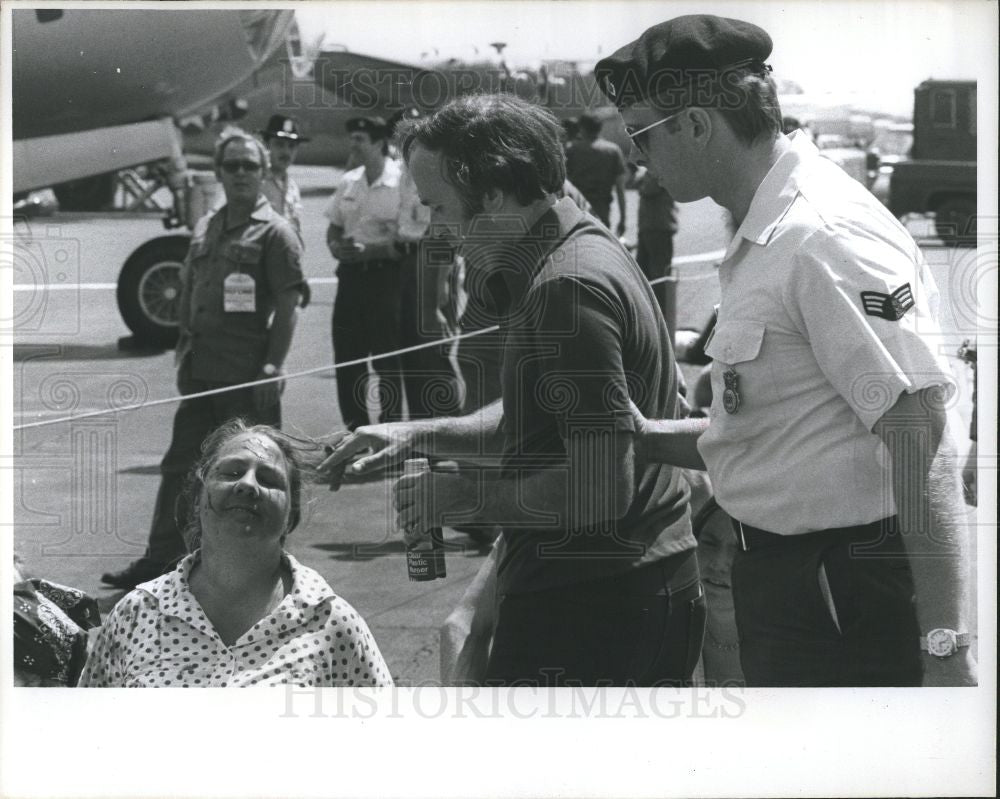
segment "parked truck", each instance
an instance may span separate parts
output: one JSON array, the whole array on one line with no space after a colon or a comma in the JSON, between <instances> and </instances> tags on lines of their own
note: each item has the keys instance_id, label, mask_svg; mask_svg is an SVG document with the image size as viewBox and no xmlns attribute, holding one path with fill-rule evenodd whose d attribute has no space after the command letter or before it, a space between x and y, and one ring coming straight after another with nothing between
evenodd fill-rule
<instances>
[{"instance_id":1,"label":"parked truck","mask_svg":"<svg viewBox=\"0 0 1000 799\"><path fill-rule=\"evenodd\" d=\"M975 81L926 80L915 89L913 121L913 144L909 157L896 163L891 175L889 191L889 210L898 217L911 213L934 214L936 233L948 244L974 243L977 206L977 167L976 110L977 88Z\"/></svg>"}]
</instances>

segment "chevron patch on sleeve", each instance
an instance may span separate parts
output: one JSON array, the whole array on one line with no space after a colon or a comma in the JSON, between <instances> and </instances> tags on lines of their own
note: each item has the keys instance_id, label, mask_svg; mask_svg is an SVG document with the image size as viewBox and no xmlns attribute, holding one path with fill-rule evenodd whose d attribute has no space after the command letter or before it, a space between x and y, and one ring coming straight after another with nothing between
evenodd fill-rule
<instances>
[{"instance_id":1,"label":"chevron patch on sleeve","mask_svg":"<svg viewBox=\"0 0 1000 799\"><path fill-rule=\"evenodd\" d=\"M890 321L899 321L915 304L913 294L909 283L905 283L890 294L874 291L865 291L860 293L864 309L867 315L878 317Z\"/></svg>"}]
</instances>

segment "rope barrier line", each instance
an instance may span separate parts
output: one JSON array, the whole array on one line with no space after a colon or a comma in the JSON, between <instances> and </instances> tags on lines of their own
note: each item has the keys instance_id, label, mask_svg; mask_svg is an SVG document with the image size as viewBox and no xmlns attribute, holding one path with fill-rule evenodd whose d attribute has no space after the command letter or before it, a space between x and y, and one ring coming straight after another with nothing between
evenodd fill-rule
<instances>
[{"instance_id":1,"label":"rope barrier line","mask_svg":"<svg viewBox=\"0 0 1000 799\"><path fill-rule=\"evenodd\" d=\"M13 431L48 426L113 414L128 412L215 395L237 390L304 377L345 367L365 364L372 360L392 357L440 345L443 343L476 337L499 330L499 326L492 327L448 337L392 351L341 363L336 363L297 372L190 394L164 398L131 405L94 411L53 419L31 422L13 426Z\"/></svg>"},{"instance_id":2,"label":"rope barrier line","mask_svg":"<svg viewBox=\"0 0 1000 799\"><path fill-rule=\"evenodd\" d=\"M87 412L81 414L25 423L12 426L13 431L44 427L119 413L123 413L210 396L271 383L296 379L345 367L365 364L372 360L394 357L404 354L438 346L444 343L464 340L498 331L500 326L495 325L490 327L466 333L458 334L411 346L350 361L317 367L297 372L190 394L158 399L136 404ZM666 276L649 281L651 286L670 280L673 276Z\"/></svg>"}]
</instances>

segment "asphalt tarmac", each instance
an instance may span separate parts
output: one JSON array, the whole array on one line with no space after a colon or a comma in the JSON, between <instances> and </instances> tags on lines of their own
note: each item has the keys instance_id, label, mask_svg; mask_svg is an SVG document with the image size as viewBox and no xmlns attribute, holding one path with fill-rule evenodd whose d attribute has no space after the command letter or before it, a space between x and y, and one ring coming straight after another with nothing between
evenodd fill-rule
<instances>
[{"instance_id":1,"label":"asphalt tarmac","mask_svg":"<svg viewBox=\"0 0 1000 799\"><path fill-rule=\"evenodd\" d=\"M122 595L99 584L99 574L125 565L143 552L158 482L158 464L168 445L175 405L173 353L119 350L118 339L129 334L117 311L114 286L119 268L134 248L164 231L156 214L57 214L17 226L13 243L15 336L13 373L15 425L146 403L143 408L14 432L14 545L31 573L90 592L106 613ZM390 483L377 482L330 492L321 486L311 489L304 521L288 540L290 552L317 571L366 618L398 683L412 685L436 681L438 674L438 629L479 567L487 551L463 534L448 532L447 579L426 583L408 582L401 538L393 527ZM302 312L285 371L291 374L331 364L330 319L335 292L334 263L325 246L323 208L340 174L331 168L292 168L304 194L305 271L313 286L313 304ZM680 206L680 231L676 239L679 327L702 327L719 297L713 264L728 240L722 211L708 201ZM961 341L975 333L975 251L948 249L929 239L924 249L942 293L940 350L951 358L961 386L954 412L964 436L971 409L971 376L954 355ZM287 431L314 436L342 428L332 370L288 381L282 405ZM628 238L634 241L637 196L629 191ZM690 380L697 370L685 368ZM912 229L920 236L926 225Z\"/></svg>"}]
</instances>

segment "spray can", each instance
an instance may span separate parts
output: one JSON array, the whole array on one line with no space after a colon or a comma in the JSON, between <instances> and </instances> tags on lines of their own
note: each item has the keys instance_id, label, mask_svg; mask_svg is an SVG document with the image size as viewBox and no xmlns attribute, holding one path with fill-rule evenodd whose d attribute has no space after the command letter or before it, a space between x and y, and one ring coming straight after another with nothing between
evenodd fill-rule
<instances>
[{"instance_id":1,"label":"spray can","mask_svg":"<svg viewBox=\"0 0 1000 799\"><path fill-rule=\"evenodd\" d=\"M430 528L427 536L416 545L408 547L406 553L408 576L411 581L427 581L446 577L444 545L442 527ZM418 475L430 471L429 461L425 458L407 459L404 464L404 476Z\"/></svg>"}]
</instances>

